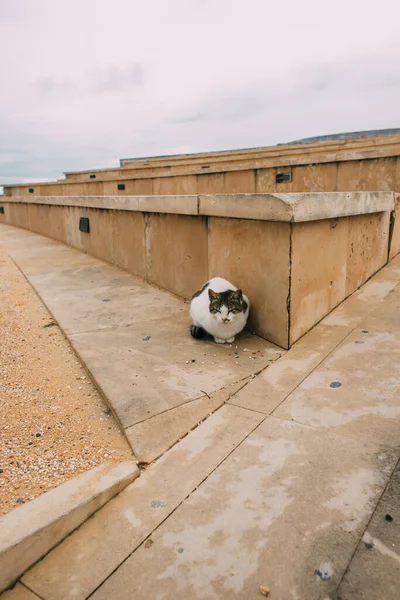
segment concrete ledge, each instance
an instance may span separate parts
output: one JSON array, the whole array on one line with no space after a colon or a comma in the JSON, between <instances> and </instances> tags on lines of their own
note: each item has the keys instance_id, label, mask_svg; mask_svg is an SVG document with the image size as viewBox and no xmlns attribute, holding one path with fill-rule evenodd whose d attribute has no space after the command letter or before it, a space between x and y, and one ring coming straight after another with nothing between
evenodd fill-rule
<instances>
[{"instance_id":1,"label":"concrete ledge","mask_svg":"<svg viewBox=\"0 0 400 600\"><path fill-rule=\"evenodd\" d=\"M36 196L32 197L24 196L5 196L3 200L0 196L0 204L8 202L15 204L21 203L26 204L35 204L51 206L73 207L140 212L149 212L158 213L196 215L198 214L198 202L196 194L191 196Z\"/></svg>"},{"instance_id":2,"label":"concrete ledge","mask_svg":"<svg viewBox=\"0 0 400 600\"><path fill-rule=\"evenodd\" d=\"M272 194L254 194L200 195L199 213L202 215L246 219L274 221L303 222L389 211L393 210L394 204L394 192L355 192L343 193L339 192L323 193L316 192L314 193Z\"/></svg>"},{"instance_id":3,"label":"concrete ledge","mask_svg":"<svg viewBox=\"0 0 400 600\"><path fill-rule=\"evenodd\" d=\"M103 505L135 479L140 473L135 463L124 462L126 463L101 465L65 483L7 514L0 519L0 592L12 585L23 573Z\"/></svg>"},{"instance_id":4,"label":"concrete ledge","mask_svg":"<svg viewBox=\"0 0 400 600\"><path fill-rule=\"evenodd\" d=\"M309 193L275 194L226 194L170 196L76 196L5 196L0 203L59 206L68 206L99 209L172 214L214 216L231 218L289 222L303 222L390 211L394 208L394 192L332 192L326 193L314 192Z\"/></svg>"}]
</instances>

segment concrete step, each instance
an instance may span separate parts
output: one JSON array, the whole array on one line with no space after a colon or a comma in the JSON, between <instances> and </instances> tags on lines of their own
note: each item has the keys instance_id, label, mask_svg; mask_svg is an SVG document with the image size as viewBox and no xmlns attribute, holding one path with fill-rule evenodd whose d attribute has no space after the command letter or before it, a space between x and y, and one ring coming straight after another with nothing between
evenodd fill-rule
<instances>
[{"instance_id":1,"label":"concrete step","mask_svg":"<svg viewBox=\"0 0 400 600\"><path fill-rule=\"evenodd\" d=\"M233 392L245 385L249 378L267 367L284 353L282 349L248 332L243 332L233 345L222 345L209 341L194 341L189 334L188 304L169 293L161 290L118 268L47 238L13 227L0 225L1 243L34 288L65 334L119 422L139 462L147 464L160 455L228 399Z\"/></svg>"},{"instance_id":2,"label":"concrete step","mask_svg":"<svg viewBox=\"0 0 400 600\"><path fill-rule=\"evenodd\" d=\"M23 583L40 596L48 600L84 600L132 554L152 533L231 453L257 426L264 417L259 413L232 406L224 406L149 467L133 484L129 486L49 554L23 577ZM134 588L127 591L128 597L135 597L136 583Z\"/></svg>"},{"instance_id":3,"label":"concrete step","mask_svg":"<svg viewBox=\"0 0 400 600\"><path fill-rule=\"evenodd\" d=\"M399 256L309 333L271 367L240 385L226 404L145 470L137 481L124 490L22 577L22 585L45 600L140 599L260 598L260 586L271 588L271 598L321 600L341 598L368 597L371 578L365 577L365 556L355 554L361 539L374 539L374 551L385 555L373 586L385 600L397 600L397 538L393 533L385 537L373 524L380 513L379 502L399 460L400 444L395 432L400 430L399 353L400 260ZM397 519L398 496L392 494L384 506Z\"/></svg>"}]
</instances>

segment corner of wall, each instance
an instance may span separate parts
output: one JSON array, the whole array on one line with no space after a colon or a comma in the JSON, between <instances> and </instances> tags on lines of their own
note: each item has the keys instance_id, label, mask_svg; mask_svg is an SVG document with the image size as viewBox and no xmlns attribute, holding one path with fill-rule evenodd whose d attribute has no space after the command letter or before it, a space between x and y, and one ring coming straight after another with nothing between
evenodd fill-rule
<instances>
[{"instance_id":1,"label":"corner of wall","mask_svg":"<svg viewBox=\"0 0 400 600\"><path fill-rule=\"evenodd\" d=\"M291 221L289 224L290 229L289 232L289 256L288 267L289 271L288 286L288 293L286 301L286 306L288 317L288 328L287 345L286 349L290 349L291 345L291 297L292 275L292 255L293 247L292 249L293 239L293 224Z\"/></svg>"}]
</instances>

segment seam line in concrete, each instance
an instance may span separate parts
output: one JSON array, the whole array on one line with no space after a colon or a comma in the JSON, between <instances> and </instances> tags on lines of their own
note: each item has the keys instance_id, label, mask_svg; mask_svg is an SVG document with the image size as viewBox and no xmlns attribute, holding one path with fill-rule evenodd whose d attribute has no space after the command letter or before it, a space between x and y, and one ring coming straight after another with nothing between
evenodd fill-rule
<instances>
[{"instance_id":1,"label":"seam line in concrete","mask_svg":"<svg viewBox=\"0 0 400 600\"><path fill-rule=\"evenodd\" d=\"M203 394L192 399L186 401L173 407L169 408L150 417L145 418L126 426L125 429L132 427L150 420L159 416L170 412L176 409L188 405L207 397L211 400L213 396L207 393L200 390ZM210 394L215 394L220 393L224 390L231 386L238 384L248 378L248 376L230 383L224 387L214 391ZM230 398L243 389L249 382L244 382L241 388L236 391ZM226 400L221 406L226 403Z\"/></svg>"},{"instance_id":2,"label":"seam line in concrete","mask_svg":"<svg viewBox=\"0 0 400 600\"><path fill-rule=\"evenodd\" d=\"M148 539L165 523L200 486L223 464L236 449L240 447L245 440L270 416L266 415L237 445L233 447L229 453L196 485L183 500L181 500L175 508L153 529L149 535L138 544L135 548L95 589L84 599L87 600L92 597L95 592L104 585L105 582L114 575L114 574L146 541ZM248 409L244 409L240 407L243 410L250 410Z\"/></svg>"},{"instance_id":3,"label":"seam line in concrete","mask_svg":"<svg viewBox=\"0 0 400 600\"><path fill-rule=\"evenodd\" d=\"M19 579L16 585L19 584L24 587L30 592L35 595L35 596L41 600L46 600L46 599L33 590L20 579Z\"/></svg>"}]
</instances>

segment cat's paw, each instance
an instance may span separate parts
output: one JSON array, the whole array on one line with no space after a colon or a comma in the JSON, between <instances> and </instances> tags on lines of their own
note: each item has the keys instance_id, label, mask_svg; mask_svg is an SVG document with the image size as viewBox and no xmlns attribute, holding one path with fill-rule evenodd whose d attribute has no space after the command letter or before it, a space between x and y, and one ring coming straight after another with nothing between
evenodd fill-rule
<instances>
[{"instance_id":1,"label":"cat's paw","mask_svg":"<svg viewBox=\"0 0 400 600\"><path fill-rule=\"evenodd\" d=\"M227 338L226 343L230 343L230 344L234 342L235 341L235 337L232 337L228 339Z\"/></svg>"},{"instance_id":2,"label":"cat's paw","mask_svg":"<svg viewBox=\"0 0 400 600\"><path fill-rule=\"evenodd\" d=\"M215 342L220 344L224 344L226 341L225 339L217 338L219 337L214 337Z\"/></svg>"}]
</instances>

